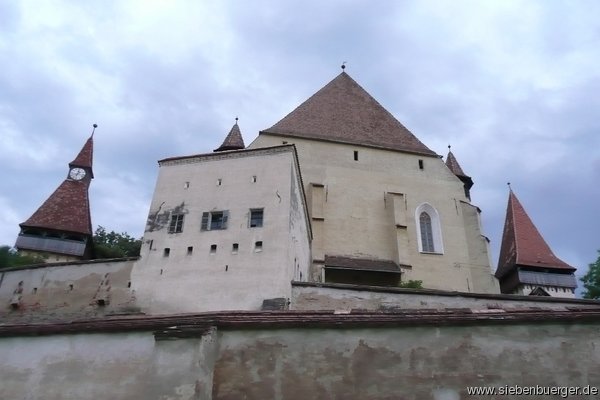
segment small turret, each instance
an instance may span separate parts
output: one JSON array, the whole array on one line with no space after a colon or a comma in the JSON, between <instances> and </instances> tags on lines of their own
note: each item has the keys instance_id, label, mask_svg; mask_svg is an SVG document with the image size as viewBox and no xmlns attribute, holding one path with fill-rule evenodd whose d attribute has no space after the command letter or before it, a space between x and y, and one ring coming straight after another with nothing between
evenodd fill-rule
<instances>
[{"instance_id":1,"label":"small turret","mask_svg":"<svg viewBox=\"0 0 600 400\"><path fill-rule=\"evenodd\" d=\"M451 151L451 145L448 146L449 151L446 160L446 165L454 175L455 175L463 182L465 195L470 201L470 190L474 183L471 177L465 174L460 165Z\"/></svg>"},{"instance_id":2,"label":"small turret","mask_svg":"<svg viewBox=\"0 0 600 400\"><path fill-rule=\"evenodd\" d=\"M215 149L214 152L217 152L231 150L240 150L245 148L245 146L238 123L238 117L235 118L236 121L229 133L219 148Z\"/></svg>"}]
</instances>

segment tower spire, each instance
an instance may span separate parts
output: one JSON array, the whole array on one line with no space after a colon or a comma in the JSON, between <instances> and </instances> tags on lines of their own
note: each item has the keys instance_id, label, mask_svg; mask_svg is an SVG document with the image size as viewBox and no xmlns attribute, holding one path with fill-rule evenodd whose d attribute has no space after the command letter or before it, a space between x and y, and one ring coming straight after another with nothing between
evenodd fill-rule
<instances>
[{"instance_id":1,"label":"tower spire","mask_svg":"<svg viewBox=\"0 0 600 400\"><path fill-rule=\"evenodd\" d=\"M465 173L458 162L451 150L451 145L448 145L448 149L449 149L445 164L449 168L451 172L459 178L463 183L465 195L470 201L470 190L474 183L473 184L472 178Z\"/></svg>"},{"instance_id":2,"label":"tower spire","mask_svg":"<svg viewBox=\"0 0 600 400\"><path fill-rule=\"evenodd\" d=\"M238 116L235 117L235 122L229 133L219 148L215 149L214 152L217 152L231 150L240 150L245 148L245 146L238 123Z\"/></svg>"}]
</instances>

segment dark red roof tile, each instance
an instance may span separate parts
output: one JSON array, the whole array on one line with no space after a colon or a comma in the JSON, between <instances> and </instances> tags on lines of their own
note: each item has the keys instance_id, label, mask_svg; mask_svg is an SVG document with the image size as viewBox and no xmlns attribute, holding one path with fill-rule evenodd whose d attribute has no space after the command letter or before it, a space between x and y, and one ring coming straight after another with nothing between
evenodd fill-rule
<instances>
[{"instance_id":1,"label":"dark red roof tile","mask_svg":"<svg viewBox=\"0 0 600 400\"><path fill-rule=\"evenodd\" d=\"M273 134L346 143L416 153L426 155L436 156L436 153L431 150L420 141L390 113L346 73L344 71L276 124L260 133Z\"/></svg>"},{"instance_id":2,"label":"dark red roof tile","mask_svg":"<svg viewBox=\"0 0 600 400\"><path fill-rule=\"evenodd\" d=\"M74 160L69 163L69 166L74 166L92 168L93 158L93 136L90 137L86 142L79 153Z\"/></svg>"},{"instance_id":3,"label":"dark red roof tile","mask_svg":"<svg viewBox=\"0 0 600 400\"><path fill-rule=\"evenodd\" d=\"M219 148L215 149L214 152L224 151L231 150L237 150L244 149L245 145L238 125L236 120L236 122L231 129L229 133Z\"/></svg>"},{"instance_id":4,"label":"dark red roof tile","mask_svg":"<svg viewBox=\"0 0 600 400\"><path fill-rule=\"evenodd\" d=\"M512 190L510 190L505 223L498 266L495 276L501 278L516 267L517 265L534 267L575 271L576 269L558 258L554 254L535 226Z\"/></svg>"},{"instance_id":5,"label":"dark red roof tile","mask_svg":"<svg viewBox=\"0 0 600 400\"><path fill-rule=\"evenodd\" d=\"M457 176L467 177L469 176L465 174L457 160L451 151L449 151L446 160L445 164L451 171L451 172Z\"/></svg>"},{"instance_id":6,"label":"dark red roof tile","mask_svg":"<svg viewBox=\"0 0 600 400\"><path fill-rule=\"evenodd\" d=\"M88 183L84 181L75 181L67 179L58 187L28 220L19 225L22 227L33 227L86 234L91 236L92 230L88 192Z\"/></svg>"}]
</instances>

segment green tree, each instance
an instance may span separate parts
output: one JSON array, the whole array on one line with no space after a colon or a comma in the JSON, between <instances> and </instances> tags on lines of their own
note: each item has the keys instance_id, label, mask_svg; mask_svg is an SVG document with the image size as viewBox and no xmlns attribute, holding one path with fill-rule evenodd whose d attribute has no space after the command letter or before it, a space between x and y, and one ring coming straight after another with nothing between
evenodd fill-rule
<instances>
[{"instance_id":1,"label":"green tree","mask_svg":"<svg viewBox=\"0 0 600 400\"><path fill-rule=\"evenodd\" d=\"M582 282L586 292L583 292L583 298L592 299L600 299L600 250L598 250L599 255L597 259L594 263L589 264L589 269L587 273L582 277L580 279Z\"/></svg>"},{"instance_id":2,"label":"green tree","mask_svg":"<svg viewBox=\"0 0 600 400\"><path fill-rule=\"evenodd\" d=\"M409 288L422 289L422 281L420 280L409 280L405 282L400 282L400 283L399 287L404 288Z\"/></svg>"},{"instance_id":3,"label":"green tree","mask_svg":"<svg viewBox=\"0 0 600 400\"><path fill-rule=\"evenodd\" d=\"M41 263L45 262L44 258L20 254L16 249L6 246L0 246L0 269Z\"/></svg>"},{"instance_id":4,"label":"green tree","mask_svg":"<svg viewBox=\"0 0 600 400\"><path fill-rule=\"evenodd\" d=\"M139 256L142 242L141 239L136 239L125 233L107 232L105 228L99 225L93 236L95 258L115 258Z\"/></svg>"}]
</instances>

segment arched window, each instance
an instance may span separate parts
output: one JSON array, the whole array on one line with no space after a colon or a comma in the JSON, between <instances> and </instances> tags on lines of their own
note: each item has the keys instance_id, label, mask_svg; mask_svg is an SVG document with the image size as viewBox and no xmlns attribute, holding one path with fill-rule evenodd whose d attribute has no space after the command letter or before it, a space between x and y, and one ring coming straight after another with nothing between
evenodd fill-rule
<instances>
[{"instance_id":1,"label":"arched window","mask_svg":"<svg viewBox=\"0 0 600 400\"><path fill-rule=\"evenodd\" d=\"M431 217L426 212L422 212L419 218L422 248L422 251L427 252L434 252L434 246L432 228L431 221Z\"/></svg>"},{"instance_id":2,"label":"arched window","mask_svg":"<svg viewBox=\"0 0 600 400\"><path fill-rule=\"evenodd\" d=\"M425 253L434 253L443 254L443 247L441 231L441 225L439 215L436 209L427 203L423 203L418 206L415 212L415 216L417 232L418 251Z\"/></svg>"}]
</instances>

